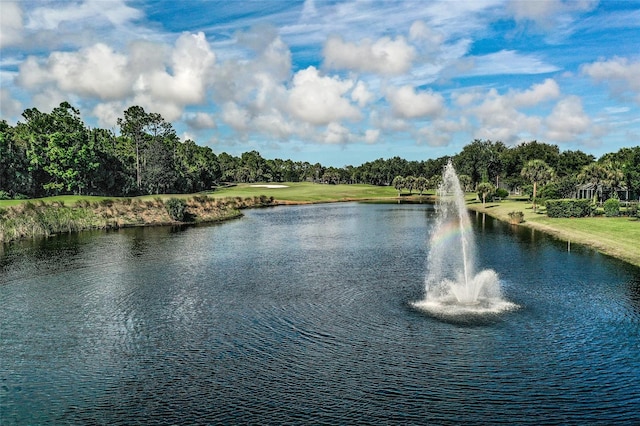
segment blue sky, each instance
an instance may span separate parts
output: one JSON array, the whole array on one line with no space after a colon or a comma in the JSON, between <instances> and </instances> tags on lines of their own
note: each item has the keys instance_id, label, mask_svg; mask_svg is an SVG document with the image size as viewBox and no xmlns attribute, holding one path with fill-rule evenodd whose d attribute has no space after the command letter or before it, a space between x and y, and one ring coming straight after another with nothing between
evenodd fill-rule
<instances>
[{"instance_id":1,"label":"blue sky","mask_svg":"<svg viewBox=\"0 0 640 426\"><path fill-rule=\"evenodd\" d=\"M628 146L640 146L640 1L551 0L521 1L319 1L187 1L107 0L62 1L0 0L0 117L15 125L24 109L34 107L47 112L64 100L79 108L86 124L117 130L116 120L128 106L139 105L149 112L157 112L173 124L182 139L189 138L214 150L235 155L255 149L267 158L287 158L338 167L398 156L411 160L424 160L457 153L473 139L499 140L510 146L532 140L556 144L563 150L581 150L598 156Z\"/></svg>"}]
</instances>

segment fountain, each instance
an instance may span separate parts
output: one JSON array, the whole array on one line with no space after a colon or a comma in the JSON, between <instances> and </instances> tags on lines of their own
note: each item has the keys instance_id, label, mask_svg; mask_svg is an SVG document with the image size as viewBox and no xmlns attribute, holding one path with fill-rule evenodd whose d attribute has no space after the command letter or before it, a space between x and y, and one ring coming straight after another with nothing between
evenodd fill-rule
<instances>
[{"instance_id":1,"label":"fountain","mask_svg":"<svg viewBox=\"0 0 640 426\"><path fill-rule=\"evenodd\" d=\"M425 284L426 288L426 295L424 300L412 303L417 308L437 316L450 317L484 315L513 309L518 306L503 299L498 276L495 271L488 269L475 273L475 242L461 187L453 165L450 161L444 169L442 182L438 189L438 198L436 206L437 220L430 239L430 250L428 258L428 270Z\"/></svg>"}]
</instances>

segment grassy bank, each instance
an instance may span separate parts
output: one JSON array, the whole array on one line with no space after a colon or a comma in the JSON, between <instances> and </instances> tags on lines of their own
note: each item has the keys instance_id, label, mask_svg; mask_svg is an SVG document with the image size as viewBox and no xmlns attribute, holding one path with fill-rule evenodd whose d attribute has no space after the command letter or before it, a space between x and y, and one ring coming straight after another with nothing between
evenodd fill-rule
<instances>
[{"instance_id":1,"label":"grassy bank","mask_svg":"<svg viewBox=\"0 0 640 426\"><path fill-rule=\"evenodd\" d=\"M562 240L585 245L593 248L603 253L620 259L640 267L640 220L626 217L606 217L602 216L581 218L550 218L545 214L533 212L531 204L523 201L506 200L494 203L487 203L484 207L482 203L470 198L467 204L470 209L485 213L502 221L509 222L509 212L520 211L524 213L524 222L519 225L535 229L552 235Z\"/></svg>"},{"instance_id":2,"label":"grassy bank","mask_svg":"<svg viewBox=\"0 0 640 426\"><path fill-rule=\"evenodd\" d=\"M200 195L198 196L182 196L184 211L184 219L178 220L171 216L167 205L172 196L130 198L74 197L56 197L52 199L30 200L7 206L0 205L0 243L24 238L45 237L57 234L93 229L113 229L136 226L170 225L184 223L196 223L220 221L242 216L239 209L272 204L273 200L267 197L227 198L217 198Z\"/></svg>"},{"instance_id":3,"label":"grassy bank","mask_svg":"<svg viewBox=\"0 0 640 426\"><path fill-rule=\"evenodd\" d=\"M165 204L170 199L180 199L186 201L189 223L220 221L240 216L241 209L255 206L388 199L394 199L398 193L392 188L367 185L330 185L305 183L285 183L276 188L269 187L268 184L242 184L218 189L206 194L168 194L127 198L116 198L68 195L28 200L0 200L0 242L93 229L112 229L134 226L167 225L180 223L170 217Z\"/></svg>"}]
</instances>

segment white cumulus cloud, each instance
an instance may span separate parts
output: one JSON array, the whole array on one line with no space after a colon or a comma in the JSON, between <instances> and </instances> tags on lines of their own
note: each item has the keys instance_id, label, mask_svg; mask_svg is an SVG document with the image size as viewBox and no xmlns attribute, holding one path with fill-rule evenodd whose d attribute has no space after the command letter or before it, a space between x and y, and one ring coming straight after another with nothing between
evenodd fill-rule
<instances>
[{"instance_id":1,"label":"white cumulus cloud","mask_svg":"<svg viewBox=\"0 0 640 426\"><path fill-rule=\"evenodd\" d=\"M520 92L515 92L511 94L511 101L515 107L524 107L533 106L547 100L557 98L560 94L560 89L555 80L550 78L541 83L532 85L530 89Z\"/></svg>"},{"instance_id":2,"label":"white cumulus cloud","mask_svg":"<svg viewBox=\"0 0 640 426\"><path fill-rule=\"evenodd\" d=\"M351 99L356 102L357 102L360 107L364 107L370 103L374 99L374 94L368 90L366 84L359 80L351 94Z\"/></svg>"},{"instance_id":3,"label":"white cumulus cloud","mask_svg":"<svg viewBox=\"0 0 640 426\"><path fill-rule=\"evenodd\" d=\"M366 38L358 43L344 41L340 36L330 36L325 44L323 51L325 65L330 68L343 69L364 72L370 72L385 75L398 75L409 70L416 55L415 49L407 43L404 37L399 36L394 39L383 37L374 42Z\"/></svg>"},{"instance_id":4,"label":"white cumulus cloud","mask_svg":"<svg viewBox=\"0 0 640 426\"><path fill-rule=\"evenodd\" d=\"M17 81L25 87L32 89L51 83L61 91L83 96L96 97L105 100L110 100L122 98L130 93L132 81L127 65L127 56L115 52L106 45L100 43L74 52L53 52L44 63L39 63L34 57L30 57L20 65L20 73Z\"/></svg>"},{"instance_id":5,"label":"white cumulus cloud","mask_svg":"<svg viewBox=\"0 0 640 426\"><path fill-rule=\"evenodd\" d=\"M223 109L222 118L225 123L229 125L236 130L241 132L245 132L247 130L250 118L248 111L242 108L233 102L228 102L224 104Z\"/></svg>"},{"instance_id":6,"label":"white cumulus cloud","mask_svg":"<svg viewBox=\"0 0 640 426\"><path fill-rule=\"evenodd\" d=\"M0 88L0 116L5 117L14 117L18 115L22 112L22 106L20 102L12 97L10 91L4 88Z\"/></svg>"},{"instance_id":7,"label":"white cumulus cloud","mask_svg":"<svg viewBox=\"0 0 640 426\"><path fill-rule=\"evenodd\" d=\"M352 120L358 120L361 116L360 111L345 97L352 88L354 83L350 80L342 80L337 77L322 76L315 67L311 66L296 73L293 79L293 85L290 91L288 104L290 113L297 118L314 125L327 124L345 119Z\"/></svg>"},{"instance_id":8,"label":"white cumulus cloud","mask_svg":"<svg viewBox=\"0 0 640 426\"><path fill-rule=\"evenodd\" d=\"M546 79L541 83L531 85L527 90L510 90L504 94L500 94L495 88L485 92L473 91L466 93L456 94L454 98L457 104L465 109L469 114L477 119L479 125L474 133L474 138L500 140L506 143L515 143L520 139L528 136L533 137L541 132L543 127L543 117L525 114L522 109L535 107L560 96L560 90L558 84L552 79Z\"/></svg>"},{"instance_id":9,"label":"white cumulus cloud","mask_svg":"<svg viewBox=\"0 0 640 426\"><path fill-rule=\"evenodd\" d=\"M640 61L635 62L631 61L627 58L617 57L612 58L612 59L594 62L590 64L584 65L581 69L582 73L590 77L595 80L609 85L613 94L617 96L630 92L637 103L640 103Z\"/></svg>"},{"instance_id":10,"label":"white cumulus cloud","mask_svg":"<svg viewBox=\"0 0 640 426\"><path fill-rule=\"evenodd\" d=\"M386 97L390 104L395 115L400 117L407 118L432 117L441 114L444 109L444 98L439 93L435 93L431 90L417 93L411 85L406 85L398 88L392 88L387 91Z\"/></svg>"},{"instance_id":11,"label":"white cumulus cloud","mask_svg":"<svg viewBox=\"0 0 640 426\"><path fill-rule=\"evenodd\" d=\"M563 142L574 141L590 131L593 124L589 116L584 112L582 103L579 97L573 95L565 98L559 101L545 121L547 128L548 138L553 141Z\"/></svg>"},{"instance_id":12,"label":"white cumulus cloud","mask_svg":"<svg viewBox=\"0 0 640 426\"><path fill-rule=\"evenodd\" d=\"M170 64L172 73L165 68L152 70L140 73L147 79L146 89L152 98L183 105L199 103L204 100L206 93L207 76L215 62L215 55L211 50L205 39L204 33L200 32L196 34L185 33L178 38L172 51Z\"/></svg>"},{"instance_id":13,"label":"white cumulus cloud","mask_svg":"<svg viewBox=\"0 0 640 426\"><path fill-rule=\"evenodd\" d=\"M213 129L217 127L214 115L209 113L203 112L198 112L194 113L188 113L183 115L184 120L190 128L198 130L207 129Z\"/></svg>"},{"instance_id":14,"label":"white cumulus cloud","mask_svg":"<svg viewBox=\"0 0 640 426\"><path fill-rule=\"evenodd\" d=\"M366 143L371 144L377 142L379 138L381 133L379 129L367 129L365 132L364 139Z\"/></svg>"},{"instance_id":15,"label":"white cumulus cloud","mask_svg":"<svg viewBox=\"0 0 640 426\"><path fill-rule=\"evenodd\" d=\"M17 44L21 42L23 38L23 12L18 2L2 2L0 18L0 48Z\"/></svg>"},{"instance_id":16,"label":"white cumulus cloud","mask_svg":"<svg viewBox=\"0 0 640 426\"><path fill-rule=\"evenodd\" d=\"M324 134L324 138L323 142L327 144L341 144L349 142L350 138L350 134L349 129L342 125L338 123L333 122L328 125L326 130Z\"/></svg>"},{"instance_id":17,"label":"white cumulus cloud","mask_svg":"<svg viewBox=\"0 0 640 426\"><path fill-rule=\"evenodd\" d=\"M215 55L209 46L203 33L184 33L176 41L174 46L144 41L133 42L127 51L119 52L102 43L67 52L52 52L47 58L39 59L34 56L28 57L20 66L16 82L23 87L35 92L54 91L63 95L67 99L73 95L105 102L130 102L163 114L164 118L171 121L180 117L185 106L200 103L205 100L211 71L215 64ZM100 120L106 120L111 114L106 113L111 107L97 108Z\"/></svg>"},{"instance_id":18,"label":"white cumulus cloud","mask_svg":"<svg viewBox=\"0 0 640 426\"><path fill-rule=\"evenodd\" d=\"M588 12L597 6L599 0L581 0L577 1L571 0L511 0L507 5L507 9L512 15L516 21L529 21L533 22L541 28L547 30L564 25L571 20L571 16L577 13Z\"/></svg>"}]
</instances>

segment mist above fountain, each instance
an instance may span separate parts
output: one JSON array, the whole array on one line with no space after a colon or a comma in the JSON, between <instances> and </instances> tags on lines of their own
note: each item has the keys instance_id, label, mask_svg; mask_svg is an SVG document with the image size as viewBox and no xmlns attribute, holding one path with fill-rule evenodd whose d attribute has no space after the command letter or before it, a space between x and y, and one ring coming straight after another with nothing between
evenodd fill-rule
<instances>
[{"instance_id":1,"label":"mist above fountain","mask_svg":"<svg viewBox=\"0 0 640 426\"><path fill-rule=\"evenodd\" d=\"M426 291L425 299L414 303L415 307L439 316L482 315L513 309L517 306L503 299L498 276L495 271L488 269L475 273L475 242L461 187L453 165L449 162L444 170L442 182L438 188L436 208L437 220L430 238L430 249L428 257L428 269L425 281Z\"/></svg>"}]
</instances>

